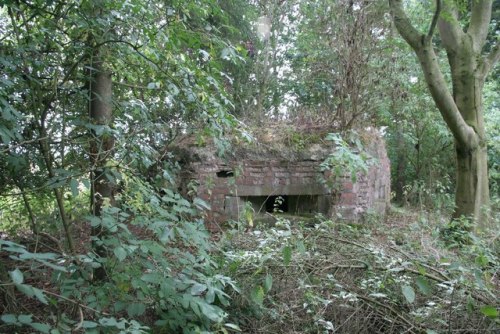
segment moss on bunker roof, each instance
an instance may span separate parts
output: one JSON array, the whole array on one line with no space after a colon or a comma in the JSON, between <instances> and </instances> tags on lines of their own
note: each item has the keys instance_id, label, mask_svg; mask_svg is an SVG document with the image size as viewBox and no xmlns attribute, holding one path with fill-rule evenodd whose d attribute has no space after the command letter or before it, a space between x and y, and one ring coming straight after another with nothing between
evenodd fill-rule
<instances>
[{"instance_id":1,"label":"moss on bunker roof","mask_svg":"<svg viewBox=\"0 0 500 334\"><path fill-rule=\"evenodd\" d=\"M214 139L210 137L194 134L182 136L169 146L169 150L182 160L207 162L220 159L229 160L249 159L254 160L276 160L299 161L310 160L317 161L324 160L335 148L333 143L325 139L328 133L334 132L326 127L318 127L304 129L293 126L285 126L279 124L254 129L250 133L251 141L245 140L241 135L233 134L221 139ZM372 145L380 140L380 134L374 135L373 129L361 129L356 131L364 144Z\"/></svg>"}]
</instances>

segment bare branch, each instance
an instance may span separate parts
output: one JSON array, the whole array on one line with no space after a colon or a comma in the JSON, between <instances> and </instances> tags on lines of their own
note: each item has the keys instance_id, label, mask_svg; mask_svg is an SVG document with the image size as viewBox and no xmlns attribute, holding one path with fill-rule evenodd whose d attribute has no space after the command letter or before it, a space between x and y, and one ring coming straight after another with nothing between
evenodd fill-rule
<instances>
[{"instance_id":1,"label":"bare branch","mask_svg":"<svg viewBox=\"0 0 500 334\"><path fill-rule=\"evenodd\" d=\"M45 137L32 139L33 140L27 140L11 146L2 150L0 150L0 154L4 154L9 152L14 149L25 145L28 144L40 141L41 140L45 140L49 138L46 135ZM0 144L0 146L4 145L6 144Z\"/></svg>"},{"instance_id":2,"label":"bare branch","mask_svg":"<svg viewBox=\"0 0 500 334\"><path fill-rule=\"evenodd\" d=\"M439 18L441 11L441 0L436 0L436 7L433 19L432 20L431 25L428 32L427 37L428 40L432 39L433 34Z\"/></svg>"}]
</instances>

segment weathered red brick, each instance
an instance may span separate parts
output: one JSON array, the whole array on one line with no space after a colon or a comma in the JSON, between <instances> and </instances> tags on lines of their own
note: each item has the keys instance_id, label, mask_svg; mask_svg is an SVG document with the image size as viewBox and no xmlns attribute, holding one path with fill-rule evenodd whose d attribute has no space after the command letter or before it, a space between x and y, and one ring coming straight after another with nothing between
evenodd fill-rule
<instances>
[{"instance_id":1,"label":"weathered red brick","mask_svg":"<svg viewBox=\"0 0 500 334\"><path fill-rule=\"evenodd\" d=\"M340 203L343 205L352 205L356 204L356 194L351 192L352 193L342 193L341 196Z\"/></svg>"}]
</instances>

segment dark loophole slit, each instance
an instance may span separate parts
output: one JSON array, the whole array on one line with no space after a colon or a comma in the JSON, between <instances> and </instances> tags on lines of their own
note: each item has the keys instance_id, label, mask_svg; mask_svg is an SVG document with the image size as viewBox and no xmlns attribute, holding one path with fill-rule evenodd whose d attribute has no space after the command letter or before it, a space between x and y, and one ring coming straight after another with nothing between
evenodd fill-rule
<instances>
[{"instance_id":1,"label":"dark loophole slit","mask_svg":"<svg viewBox=\"0 0 500 334\"><path fill-rule=\"evenodd\" d=\"M216 173L217 177L222 178L227 178L232 177L234 176L234 172L232 171L227 170L223 170L221 171L220 171Z\"/></svg>"}]
</instances>

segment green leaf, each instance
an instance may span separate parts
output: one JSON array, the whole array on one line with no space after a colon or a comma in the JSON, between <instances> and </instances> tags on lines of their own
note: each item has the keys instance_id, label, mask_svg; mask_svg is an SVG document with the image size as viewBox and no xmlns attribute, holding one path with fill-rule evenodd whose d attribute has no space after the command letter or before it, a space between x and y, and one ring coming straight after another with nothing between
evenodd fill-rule
<instances>
[{"instance_id":1,"label":"green leaf","mask_svg":"<svg viewBox=\"0 0 500 334\"><path fill-rule=\"evenodd\" d=\"M157 284L161 283L163 280L163 276L157 273L149 273L141 276L141 280L145 282Z\"/></svg>"},{"instance_id":2,"label":"green leaf","mask_svg":"<svg viewBox=\"0 0 500 334\"><path fill-rule=\"evenodd\" d=\"M160 82L150 82L149 84L148 82L147 88L150 89L159 89L160 87Z\"/></svg>"},{"instance_id":3,"label":"green leaf","mask_svg":"<svg viewBox=\"0 0 500 334\"><path fill-rule=\"evenodd\" d=\"M205 300L209 303L211 304L214 303L215 299L215 290L213 288L209 288L205 296ZM223 299L221 299L221 301L224 305Z\"/></svg>"},{"instance_id":4,"label":"green leaf","mask_svg":"<svg viewBox=\"0 0 500 334\"><path fill-rule=\"evenodd\" d=\"M75 179L71 179L70 182L70 186L72 194L73 197L77 197L79 193L78 185L79 185L78 181Z\"/></svg>"},{"instance_id":5,"label":"green leaf","mask_svg":"<svg viewBox=\"0 0 500 334\"><path fill-rule=\"evenodd\" d=\"M432 289L427 279L421 276L418 276L416 280L416 284L420 291L425 295L429 295L432 291Z\"/></svg>"},{"instance_id":6,"label":"green leaf","mask_svg":"<svg viewBox=\"0 0 500 334\"><path fill-rule=\"evenodd\" d=\"M306 252L306 248L304 242L301 240L299 240L296 245L298 251L302 254L304 254Z\"/></svg>"},{"instance_id":7,"label":"green leaf","mask_svg":"<svg viewBox=\"0 0 500 334\"><path fill-rule=\"evenodd\" d=\"M123 247L119 246L120 247L116 247L113 252L114 254L118 259L121 262L126 258L127 254L126 250Z\"/></svg>"},{"instance_id":8,"label":"green leaf","mask_svg":"<svg viewBox=\"0 0 500 334\"><path fill-rule=\"evenodd\" d=\"M483 254L481 254L477 256L475 260L475 263L481 267L484 268L488 265L489 261L487 257Z\"/></svg>"},{"instance_id":9,"label":"green leaf","mask_svg":"<svg viewBox=\"0 0 500 334\"><path fill-rule=\"evenodd\" d=\"M10 143L12 137L11 132L11 131L4 127L0 127L0 136L4 145L5 143L6 145Z\"/></svg>"},{"instance_id":10,"label":"green leaf","mask_svg":"<svg viewBox=\"0 0 500 334\"><path fill-rule=\"evenodd\" d=\"M48 305L48 301L43 293L43 291L37 288L35 288L33 287L34 294L37 299L41 302L46 305Z\"/></svg>"},{"instance_id":11,"label":"green leaf","mask_svg":"<svg viewBox=\"0 0 500 334\"><path fill-rule=\"evenodd\" d=\"M95 328L99 325L95 322L89 321L83 321L82 326L84 328Z\"/></svg>"},{"instance_id":12,"label":"green leaf","mask_svg":"<svg viewBox=\"0 0 500 334\"><path fill-rule=\"evenodd\" d=\"M234 57L234 52L231 48L227 47L221 51L221 58L225 60L230 60L233 55Z\"/></svg>"},{"instance_id":13,"label":"green leaf","mask_svg":"<svg viewBox=\"0 0 500 334\"><path fill-rule=\"evenodd\" d=\"M199 317L201 317L201 313L199 304L194 300L190 300L189 302L189 306L194 313Z\"/></svg>"},{"instance_id":14,"label":"green leaf","mask_svg":"<svg viewBox=\"0 0 500 334\"><path fill-rule=\"evenodd\" d=\"M419 273L422 275L425 275L426 273L426 272L425 268L417 263L416 265Z\"/></svg>"},{"instance_id":15,"label":"green leaf","mask_svg":"<svg viewBox=\"0 0 500 334\"><path fill-rule=\"evenodd\" d=\"M3 314L0 318L4 323L9 324L13 324L17 323L17 317L15 315L11 314Z\"/></svg>"},{"instance_id":16,"label":"green leaf","mask_svg":"<svg viewBox=\"0 0 500 334\"><path fill-rule=\"evenodd\" d=\"M18 317L18 321L22 323L23 324L31 324L32 322L32 316L31 314L29 315L19 315Z\"/></svg>"},{"instance_id":17,"label":"green leaf","mask_svg":"<svg viewBox=\"0 0 500 334\"><path fill-rule=\"evenodd\" d=\"M287 245L283 249L283 261L285 265L288 265L291 261L292 255L292 251L291 247Z\"/></svg>"},{"instance_id":18,"label":"green leaf","mask_svg":"<svg viewBox=\"0 0 500 334\"><path fill-rule=\"evenodd\" d=\"M21 254L19 257L24 260L30 259L41 260L54 260L57 258L57 254L53 253L31 253L28 252Z\"/></svg>"},{"instance_id":19,"label":"green leaf","mask_svg":"<svg viewBox=\"0 0 500 334\"><path fill-rule=\"evenodd\" d=\"M165 228L162 233L159 239L161 243L162 242L164 244L171 240L174 236L173 234L173 230L170 228Z\"/></svg>"},{"instance_id":20,"label":"green leaf","mask_svg":"<svg viewBox=\"0 0 500 334\"><path fill-rule=\"evenodd\" d=\"M205 291L207 290L207 286L203 284L201 284L197 283L193 285L191 289L191 295L196 296L200 295Z\"/></svg>"},{"instance_id":21,"label":"green leaf","mask_svg":"<svg viewBox=\"0 0 500 334\"><path fill-rule=\"evenodd\" d=\"M103 326L110 327L116 327L118 324L115 318L111 317L112 318L103 318L99 319L99 323Z\"/></svg>"},{"instance_id":22,"label":"green leaf","mask_svg":"<svg viewBox=\"0 0 500 334\"><path fill-rule=\"evenodd\" d=\"M197 197L195 199L194 197L193 203L197 208L201 210L206 209L204 210L209 210L211 209L210 205L203 200Z\"/></svg>"},{"instance_id":23,"label":"green leaf","mask_svg":"<svg viewBox=\"0 0 500 334\"><path fill-rule=\"evenodd\" d=\"M145 313L146 307L144 304L140 303L131 303L127 308L127 312L130 317L140 316Z\"/></svg>"},{"instance_id":24,"label":"green leaf","mask_svg":"<svg viewBox=\"0 0 500 334\"><path fill-rule=\"evenodd\" d=\"M175 85L176 84L171 83L168 85L168 89L170 93L174 96L178 95L180 92L179 88Z\"/></svg>"},{"instance_id":25,"label":"green leaf","mask_svg":"<svg viewBox=\"0 0 500 334\"><path fill-rule=\"evenodd\" d=\"M82 182L85 187L85 188L90 189L91 187L90 180L88 179L83 179Z\"/></svg>"},{"instance_id":26,"label":"green leaf","mask_svg":"<svg viewBox=\"0 0 500 334\"><path fill-rule=\"evenodd\" d=\"M57 265L54 264L44 260L37 260L41 263L42 263L47 266L57 271L66 272L68 272L68 269L64 267Z\"/></svg>"},{"instance_id":27,"label":"green leaf","mask_svg":"<svg viewBox=\"0 0 500 334\"><path fill-rule=\"evenodd\" d=\"M50 333L51 327L50 325L42 323L31 323L30 326L36 330L37 330L40 332L48 334Z\"/></svg>"},{"instance_id":28,"label":"green leaf","mask_svg":"<svg viewBox=\"0 0 500 334\"><path fill-rule=\"evenodd\" d=\"M273 281L273 279L271 275L269 274L267 274L265 279L264 282L264 289L266 293L270 291L272 287Z\"/></svg>"},{"instance_id":29,"label":"green leaf","mask_svg":"<svg viewBox=\"0 0 500 334\"><path fill-rule=\"evenodd\" d=\"M254 302L260 306L264 305L263 304L264 298L264 290L262 286L256 286L251 293L251 298Z\"/></svg>"},{"instance_id":30,"label":"green leaf","mask_svg":"<svg viewBox=\"0 0 500 334\"><path fill-rule=\"evenodd\" d=\"M211 320L211 321L218 322L222 321L225 315L225 314L219 307L203 302L198 303L202 314Z\"/></svg>"},{"instance_id":31,"label":"green leaf","mask_svg":"<svg viewBox=\"0 0 500 334\"><path fill-rule=\"evenodd\" d=\"M487 305L482 307L481 307L480 311L486 316L490 318L497 318L498 316L498 311L495 306Z\"/></svg>"},{"instance_id":32,"label":"green leaf","mask_svg":"<svg viewBox=\"0 0 500 334\"><path fill-rule=\"evenodd\" d=\"M413 288L411 286L407 285L403 285L402 288L402 292L408 303L413 303L415 300L415 292Z\"/></svg>"},{"instance_id":33,"label":"green leaf","mask_svg":"<svg viewBox=\"0 0 500 334\"><path fill-rule=\"evenodd\" d=\"M15 284L16 288L21 292L28 296L29 297L33 297L35 294L33 287L29 285L23 284Z\"/></svg>"},{"instance_id":34,"label":"green leaf","mask_svg":"<svg viewBox=\"0 0 500 334\"><path fill-rule=\"evenodd\" d=\"M13 271L9 272L11 278L13 282L13 283L18 284L22 284L24 280L24 278L22 272L18 269L17 268Z\"/></svg>"}]
</instances>

